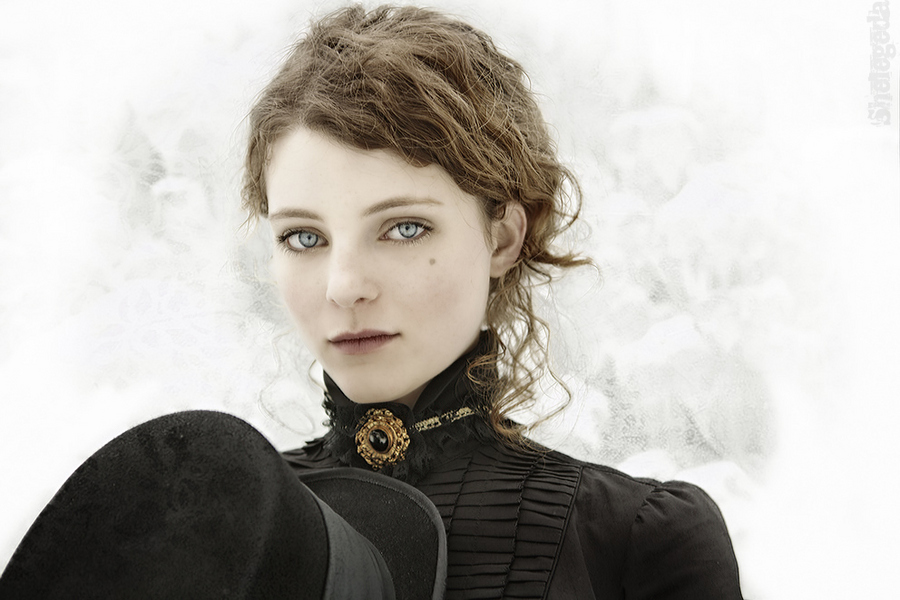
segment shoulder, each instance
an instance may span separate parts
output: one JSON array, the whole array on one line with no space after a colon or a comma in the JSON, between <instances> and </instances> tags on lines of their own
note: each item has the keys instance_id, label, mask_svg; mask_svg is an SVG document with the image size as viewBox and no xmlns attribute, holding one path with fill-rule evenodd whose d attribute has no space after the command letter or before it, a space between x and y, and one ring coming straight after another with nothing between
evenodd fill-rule
<instances>
[{"instance_id":1,"label":"shoulder","mask_svg":"<svg viewBox=\"0 0 900 600\"><path fill-rule=\"evenodd\" d=\"M680 481L665 482L633 477L610 467L583 462L558 453L552 453L559 461L580 467L580 477L571 515L569 533L578 540L586 565L602 563L609 576L620 582L628 598L705 599L741 599L737 563L724 519L716 503L698 486Z\"/></svg>"},{"instance_id":2,"label":"shoulder","mask_svg":"<svg viewBox=\"0 0 900 600\"><path fill-rule=\"evenodd\" d=\"M725 522L715 502L699 487L678 480L658 485L649 493L636 514L628 544L625 576L626 588L635 590L635 597L656 597L663 594L668 598L741 598L737 563Z\"/></svg>"},{"instance_id":3,"label":"shoulder","mask_svg":"<svg viewBox=\"0 0 900 600\"><path fill-rule=\"evenodd\" d=\"M576 502L595 516L603 515L607 522L611 516L618 516L628 521L629 526L639 509L654 491L665 485L655 480L635 477L608 466L582 461L556 451L547 453L548 464L564 465L578 469L579 477Z\"/></svg>"},{"instance_id":4,"label":"shoulder","mask_svg":"<svg viewBox=\"0 0 900 600\"><path fill-rule=\"evenodd\" d=\"M592 505L608 514L611 509L621 513L629 522L629 527L636 525L657 525L670 520L699 520L725 529L724 520L716 504L703 489L693 484L677 480L664 482L648 478L634 477L611 467L582 461L557 452L551 452L547 454L557 463L577 467L580 472L577 496L585 505Z\"/></svg>"}]
</instances>

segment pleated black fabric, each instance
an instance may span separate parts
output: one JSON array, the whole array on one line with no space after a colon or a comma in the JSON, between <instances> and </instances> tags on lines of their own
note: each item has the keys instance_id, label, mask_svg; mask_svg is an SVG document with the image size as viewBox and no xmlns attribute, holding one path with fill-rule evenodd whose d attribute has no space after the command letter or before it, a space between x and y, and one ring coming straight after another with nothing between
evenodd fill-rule
<instances>
[{"instance_id":1,"label":"pleated black fabric","mask_svg":"<svg viewBox=\"0 0 900 600\"><path fill-rule=\"evenodd\" d=\"M448 597L469 598L542 598L551 576L579 475L577 469L537 453L514 453L498 447L485 447L474 453L468 461L460 459L444 466L421 481L419 487L437 505L448 532Z\"/></svg>"},{"instance_id":2,"label":"pleated black fabric","mask_svg":"<svg viewBox=\"0 0 900 600\"><path fill-rule=\"evenodd\" d=\"M448 542L448 571L446 600L499 599L741 600L738 569L725 523L714 502L700 488L681 482L664 483L636 479L608 467L590 464L539 447L512 449L495 439L486 423L477 416L412 436L407 460L386 472L415 485L433 501L444 523ZM357 407L329 380L326 408L331 416L331 432L300 449L282 453L291 466L299 471L347 466L370 468L357 454L352 438L359 418L371 406ZM482 402L464 374L468 363L491 342L483 336L478 346L427 385L414 411L389 403L377 406L390 408L406 425L463 406L480 407Z\"/></svg>"}]
</instances>

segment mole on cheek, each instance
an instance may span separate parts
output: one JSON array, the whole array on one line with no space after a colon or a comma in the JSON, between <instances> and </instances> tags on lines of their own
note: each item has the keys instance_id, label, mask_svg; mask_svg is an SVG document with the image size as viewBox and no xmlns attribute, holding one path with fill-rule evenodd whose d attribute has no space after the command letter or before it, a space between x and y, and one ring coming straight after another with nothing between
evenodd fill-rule
<instances>
[{"instance_id":1,"label":"mole on cheek","mask_svg":"<svg viewBox=\"0 0 900 600\"><path fill-rule=\"evenodd\" d=\"M436 262L437 261L433 258L431 258L429 262L430 262L431 265L434 265Z\"/></svg>"}]
</instances>

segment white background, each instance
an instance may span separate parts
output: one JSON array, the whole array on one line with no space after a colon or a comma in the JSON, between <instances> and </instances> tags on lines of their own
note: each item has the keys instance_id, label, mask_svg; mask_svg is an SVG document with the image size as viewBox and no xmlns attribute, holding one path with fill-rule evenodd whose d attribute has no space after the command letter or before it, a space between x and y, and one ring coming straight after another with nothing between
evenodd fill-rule
<instances>
[{"instance_id":1,"label":"white background","mask_svg":"<svg viewBox=\"0 0 900 600\"><path fill-rule=\"evenodd\" d=\"M583 458L615 464L635 474L691 479L705 486L724 509L738 554L747 598L890 598L900 559L897 468L900 205L897 86L900 58L893 59L892 125L878 128L867 121L871 48L868 2L605 1L591 2L447 2L434 3L478 25L526 67L563 154L585 187L584 225L572 239L598 260L603 280L584 272L564 279L544 304L555 331L559 369L577 396L567 414L534 434ZM267 284L265 225L254 236L242 234L238 190L244 114L290 42L311 16L337 5L297 1L13 2L0 3L0 399L0 564L4 564L40 509L81 461L125 428L159 414L190 408L213 408L239 414L265 432L279 448L294 447L321 429L318 392L306 379L307 361Z\"/></svg>"}]
</instances>

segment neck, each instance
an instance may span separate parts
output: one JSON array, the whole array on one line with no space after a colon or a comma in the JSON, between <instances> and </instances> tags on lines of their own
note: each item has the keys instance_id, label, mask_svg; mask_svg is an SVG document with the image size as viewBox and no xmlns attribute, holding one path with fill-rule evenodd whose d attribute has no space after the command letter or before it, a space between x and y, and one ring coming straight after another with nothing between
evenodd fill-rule
<instances>
[{"instance_id":1,"label":"neck","mask_svg":"<svg viewBox=\"0 0 900 600\"><path fill-rule=\"evenodd\" d=\"M409 393L393 401L395 403L401 404L406 406L412 410L414 410L417 402L422 393L427 388L428 382L420 386Z\"/></svg>"}]
</instances>

